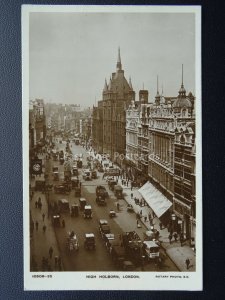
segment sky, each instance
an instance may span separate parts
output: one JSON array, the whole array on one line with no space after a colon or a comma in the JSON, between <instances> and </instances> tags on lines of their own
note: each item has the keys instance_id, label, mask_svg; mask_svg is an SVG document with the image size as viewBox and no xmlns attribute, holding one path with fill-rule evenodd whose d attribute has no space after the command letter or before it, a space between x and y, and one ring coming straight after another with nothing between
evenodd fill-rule
<instances>
[{"instance_id":1,"label":"sky","mask_svg":"<svg viewBox=\"0 0 225 300\"><path fill-rule=\"evenodd\" d=\"M195 18L194 13L86 13L31 12L29 22L29 96L31 101L37 98L43 99L47 102L58 103L79 104L83 107L91 107L98 101L102 99L102 91L104 86L105 78L108 82L112 72L115 72L119 46L120 48L122 66L127 80L131 77L133 88L136 93L136 99L138 99L139 90L143 88L149 90L149 100L153 102L157 89L157 74L159 78L159 92L163 91L164 96L177 96L181 83L182 63L184 67L184 86L187 92L195 93Z\"/></svg>"}]
</instances>

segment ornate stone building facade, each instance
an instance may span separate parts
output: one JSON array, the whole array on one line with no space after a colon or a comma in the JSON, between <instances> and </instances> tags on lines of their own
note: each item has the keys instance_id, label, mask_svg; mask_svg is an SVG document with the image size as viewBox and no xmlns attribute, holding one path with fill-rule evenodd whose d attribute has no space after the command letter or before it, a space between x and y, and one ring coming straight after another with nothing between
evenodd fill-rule
<instances>
[{"instance_id":1,"label":"ornate stone building facade","mask_svg":"<svg viewBox=\"0 0 225 300\"><path fill-rule=\"evenodd\" d=\"M119 48L116 68L116 72L112 73L108 84L105 79L105 83L102 95L102 100L98 102L97 113L95 111L95 120L93 117L93 122L96 122L93 127L95 131L93 134L95 137L94 144L97 149L102 149L102 152L108 155L113 160L120 164L122 163L119 159L119 154L125 155L126 149L126 110L131 102L131 100L135 99L135 93L133 90L131 81L130 79L128 83L124 75L124 71L122 68L120 53L120 49ZM102 119L102 123L97 121L99 121Z\"/></svg>"},{"instance_id":2,"label":"ornate stone building facade","mask_svg":"<svg viewBox=\"0 0 225 300\"><path fill-rule=\"evenodd\" d=\"M131 175L134 179L138 165L138 127L140 111L140 107L139 102L135 102L133 99L131 104L128 108L126 112L126 161L127 165L130 169L130 171Z\"/></svg>"}]
</instances>

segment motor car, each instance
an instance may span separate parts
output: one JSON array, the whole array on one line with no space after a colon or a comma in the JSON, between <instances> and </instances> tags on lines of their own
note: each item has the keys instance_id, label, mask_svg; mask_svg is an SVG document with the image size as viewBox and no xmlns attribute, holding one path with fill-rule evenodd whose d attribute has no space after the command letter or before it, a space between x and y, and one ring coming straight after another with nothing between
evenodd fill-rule
<instances>
[{"instance_id":1,"label":"motor car","mask_svg":"<svg viewBox=\"0 0 225 300\"><path fill-rule=\"evenodd\" d=\"M77 204L72 204L71 207L71 217L78 216L79 214L79 205Z\"/></svg>"},{"instance_id":2,"label":"motor car","mask_svg":"<svg viewBox=\"0 0 225 300\"><path fill-rule=\"evenodd\" d=\"M79 172L77 166L74 165L72 168L73 177L74 176L78 176L79 174Z\"/></svg>"},{"instance_id":3,"label":"motor car","mask_svg":"<svg viewBox=\"0 0 225 300\"><path fill-rule=\"evenodd\" d=\"M67 249L70 251L74 251L72 250L78 251L79 249L79 244L77 236L74 232L75 231L69 231L67 234L66 243Z\"/></svg>"},{"instance_id":4,"label":"motor car","mask_svg":"<svg viewBox=\"0 0 225 300\"><path fill-rule=\"evenodd\" d=\"M69 191L67 187L62 184L58 185L55 185L54 188L55 193L64 194L69 194Z\"/></svg>"},{"instance_id":5,"label":"motor car","mask_svg":"<svg viewBox=\"0 0 225 300\"><path fill-rule=\"evenodd\" d=\"M83 174L83 178L86 182L87 181L92 179L91 175L91 171L88 169L84 169Z\"/></svg>"},{"instance_id":6,"label":"motor car","mask_svg":"<svg viewBox=\"0 0 225 300\"><path fill-rule=\"evenodd\" d=\"M53 179L54 181L58 181L59 179L59 173L60 172L57 171L53 172Z\"/></svg>"},{"instance_id":7,"label":"motor car","mask_svg":"<svg viewBox=\"0 0 225 300\"><path fill-rule=\"evenodd\" d=\"M90 219L92 218L92 209L91 205L85 205L84 210L84 214L83 215L86 220L87 218Z\"/></svg>"},{"instance_id":8,"label":"motor car","mask_svg":"<svg viewBox=\"0 0 225 300\"><path fill-rule=\"evenodd\" d=\"M132 204L128 204L127 207L127 211L130 212L134 212L134 209Z\"/></svg>"},{"instance_id":9,"label":"motor car","mask_svg":"<svg viewBox=\"0 0 225 300\"><path fill-rule=\"evenodd\" d=\"M108 182L109 189L113 191L114 190L114 186L118 185L117 184L117 182L113 179L109 179Z\"/></svg>"},{"instance_id":10,"label":"motor car","mask_svg":"<svg viewBox=\"0 0 225 300\"><path fill-rule=\"evenodd\" d=\"M80 198L79 201L80 205L80 209L83 210L84 210L85 207L87 202L85 198Z\"/></svg>"},{"instance_id":11,"label":"motor car","mask_svg":"<svg viewBox=\"0 0 225 300\"><path fill-rule=\"evenodd\" d=\"M96 249L95 236L93 233L86 233L85 235L84 248L88 250L93 249L91 250L95 250Z\"/></svg>"},{"instance_id":12,"label":"motor car","mask_svg":"<svg viewBox=\"0 0 225 300\"><path fill-rule=\"evenodd\" d=\"M118 200L119 199L123 199L123 188L119 185L115 185L114 188L114 193Z\"/></svg>"},{"instance_id":13,"label":"motor car","mask_svg":"<svg viewBox=\"0 0 225 300\"><path fill-rule=\"evenodd\" d=\"M107 192L105 187L101 185L98 185L96 188L96 196L100 196L105 199L106 198L110 197L109 196L108 192Z\"/></svg>"},{"instance_id":14,"label":"motor car","mask_svg":"<svg viewBox=\"0 0 225 300\"><path fill-rule=\"evenodd\" d=\"M100 219L99 222L99 231L102 237L104 237L105 234L109 234L111 233L110 226L109 227L108 222L106 223L105 221L107 220Z\"/></svg>"},{"instance_id":15,"label":"motor car","mask_svg":"<svg viewBox=\"0 0 225 300\"><path fill-rule=\"evenodd\" d=\"M97 171L93 170L92 169L91 174L92 179L97 179Z\"/></svg>"},{"instance_id":16,"label":"motor car","mask_svg":"<svg viewBox=\"0 0 225 300\"><path fill-rule=\"evenodd\" d=\"M109 212L110 219L111 218L116 217L116 213L112 208Z\"/></svg>"},{"instance_id":17,"label":"motor car","mask_svg":"<svg viewBox=\"0 0 225 300\"><path fill-rule=\"evenodd\" d=\"M154 241L144 241L143 243L143 247L144 253L146 257L148 260L157 259L159 258L159 245Z\"/></svg>"},{"instance_id":18,"label":"motor car","mask_svg":"<svg viewBox=\"0 0 225 300\"><path fill-rule=\"evenodd\" d=\"M105 198L100 196L97 196L96 199L96 203L100 206L106 206L107 204Z\"/></svg>"},{"instance_id":19,"label":"motor car","mask_svg":"<svg viewBox=\"0 0 225 300\"><path fill-rule=\"evenodd\" d=\"M52 225L55 227L60 227L61 225L60 219L60 215L53 215L52 218Z\"/></svg>"},{"instance_id":20,"label":"motor car","mask_svg":"<svg viewBox=\"0 0 225 300\"><path fill-rule=\"evenodd\" d=\"M70 211L69 202L68 200L64 199L59 199L58 202L58 207L60 212L68 212Z\"/></svg>"},{"instance_id":21,"label":"motor car","mask_svg":"<svg viewBox=\"0 0 225 300\"><path fill-rule=\"evenodd\" d=\"M71 185L72 189L76 187L78 187L80 182L78 177L77 176L73 176L72 178L71 176Z\"/></svg>"}]
</instances>

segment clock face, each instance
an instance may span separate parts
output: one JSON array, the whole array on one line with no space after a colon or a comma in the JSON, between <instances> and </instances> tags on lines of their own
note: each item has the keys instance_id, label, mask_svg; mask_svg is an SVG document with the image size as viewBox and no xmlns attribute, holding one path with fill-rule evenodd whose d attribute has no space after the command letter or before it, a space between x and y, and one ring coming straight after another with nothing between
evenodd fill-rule
<instances>
[{"instance_id":1,"label":"clock face","mask_svg":"<svg viewBox=\"0 0 225 300\"><path fill-rule=\"evenodd\" d=\"M31 170L32 174L37 175L42 173L42 160L38 159L34 159L36 160L32 160L31 163Z\"/></svg>"}]
</instances>

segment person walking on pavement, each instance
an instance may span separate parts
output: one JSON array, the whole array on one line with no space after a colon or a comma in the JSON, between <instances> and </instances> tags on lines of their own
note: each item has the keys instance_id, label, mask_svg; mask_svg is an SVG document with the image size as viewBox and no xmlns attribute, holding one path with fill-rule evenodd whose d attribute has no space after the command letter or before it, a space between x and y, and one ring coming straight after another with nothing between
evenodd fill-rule
<instances>
[{"instance_id":1,"label":"person walking on pavement","mask_svg":"<svg viewBox=\"0 0 225 300\"><path fill-rule=\"evenodd\" d=\"M58 264L58 256L55 256L55 266L59 265Z\"/></svg>"},{"instance_id":2,"label":"person walking on pavement","mask_svg":"<svg viewBox=\"0 0 225 300\"><path fill-rule=\"evenodd\" d=\"M42 215L43 222L44 222L45 216L44 212Z\"/></svg>"},{"instance_id":3,"label":"person walking on pavement","mask_svg":"<svg viewBox=\"0 0 225 300\"><path fill-rule=\"evenodd\" d=\"M173 236L174 236L175 242L177 242L177 240L178 236L176 232L175 232Z\"/></svg>"},{"instance_id":4,"label":"person walking on pavement","mask_svg":"<svg viewBox=\"0 0 225 300\"><path fill-rule=\"evenodd\" d=\"M38 231L38 226L39 224L37 220L35 223L36 231Z\"/></svg>"},{"instance_id":5,"label":"person walking on pavement","mask_svg":"<svg viewBox=\"0 0 225 300\"><path fill-rule=\"evenodd\" d=\"M52 245L49 249L49 256L51 260L53 254L53 250Z\"/></svg>"},{"instance_id":6,"label":"person walking on pavement","mask_svg":"<svg viewBox=\"0 0 225 300\"><path fill-rule=\"evenodd\" d=\"M181 233L180 236L180 240L181 248L183 246L184 236L183 238L183 233Z\"/></svg>"},{"instance_id":7,"label":"person walking on pavement","mask_svg":"<svg viewBox=\"0 0 225 300\"><path fill-rule=\"evenodd\" d=\"M133 199L133 193L131 193L131 199Z\"/></svg>"},{"instance_id":8,"label":"person walking on pavement","mask_svg":"<svg viewBox=\"0 0 225 300\"><path fill-rule=\"evenodd\" d=\"M168 237L170 243L171 245L172 238L172 234L170 233Z\"/></svg>"},{"instance_id":9,"label":"person walking on pavement","mask_svg":"<svg viewBox=\"0 0 225 300\"><path fill-rule=\"evenodd\" d=\"M140 210L140 217L142 217L142 210Z\"/></svg>"},{"instance_id":10,"label":"person walking on pavement","mask_svg":"<svg viewBox=\"0 0 225 300\"><path fill-rule=\"evenodd\" d=\"M185 260L187 270L188 270L190 265L190 261L188 257L186 260L186 262Z\"/></svg>"},{"instance_id":11,"label":"person walking on pavement","mask_svg":"<svg viewBox=\"0 0 225 300\"><path fill-rule=\"evenodd\" d=\"M44 223L43 228L43 233L47 232L46 231L46 225Z\"/></svg>"},{"instance_id":12,"label":"person walking on pavement","mask_svg":"<svg viewBox=\"0 0 225 300\"><path fill-rule=\"evenodd\" d=\"M147 216L145 216L144 219L145 222L147 222Z\"/></svg>"}]
</instances>

